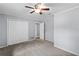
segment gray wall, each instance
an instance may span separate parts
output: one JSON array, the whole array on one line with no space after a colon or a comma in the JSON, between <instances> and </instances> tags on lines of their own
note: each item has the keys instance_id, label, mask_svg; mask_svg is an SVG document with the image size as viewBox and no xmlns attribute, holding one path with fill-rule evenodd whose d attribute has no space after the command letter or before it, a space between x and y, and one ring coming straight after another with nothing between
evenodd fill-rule
<instances>
[{"instance_id":1,"label":"gray wall","mask_svg":"<svg viewBox=\"0 0 79 59\"><path fill-rule=\"evenodd\" d=\"M48 40L53 42L54 40L54 16L52 15L48 16L47 16L43 19L45 19L45 32L46 40Z\"/></svg>"},{"instance_id":2,"label":"gray wall","mask_svg":"<svg viewBox=\"0 0 79 59\"><path fill-rule=\"evenodd\" d=\"M0 15L0 47L4 47L7 46L7 21L6 16L2 15Z\"/></svg>"},{"instance_id":3,"label":"gray wall","mask_svg":"<svg viewBox=\"0 0 79 59\"><path fill-rule=\"evenodd\" d=\"M43 14L45 15L41 15L40 20L44 21L45 25L45 40L47 40L53 42L54 42L54 15Z\"/></svg>"},{"instance_id":4,"label":"gray wall","mask_svg":"<svg viewBox=\"0 0 79 59\"><path fill-rule=\"evenodd\" d=\"M62 13L56 14L54 18L54 42L56 47L63 49L69 52L73 53L77 55L79 55L79 8L75 8L77 9L73 9L68 11L68 10Z\"/></svg>"},{"instance_id":5,"label":"gray wall","mask_svg":"<svg viewBox=\"0 0 79 59\"><path fill-rule=\"evenodd\" d=\"M30 21L29 24L29 39L33 39L34 38L35 30L35 23L32 21Z\"/></svg>"}]
</instances>

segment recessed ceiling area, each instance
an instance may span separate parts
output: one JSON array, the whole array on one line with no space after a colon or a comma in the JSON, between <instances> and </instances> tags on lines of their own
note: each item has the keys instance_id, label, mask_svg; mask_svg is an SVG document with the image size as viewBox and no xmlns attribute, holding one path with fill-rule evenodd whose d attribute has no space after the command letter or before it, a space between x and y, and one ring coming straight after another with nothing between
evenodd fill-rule
<instances>
[{"instance_id":1,"label":"recessed ceiling area","mask_svg":"<svg viewBox=\"0 0 79 59\"><path fill-rule=\"evenodd\" d=\"M36 4L34 3L0 3L0 14L5 14L19 17L22 17L26 18L26 15L34 16L38 16L38 14L33 13L35 14L33 14L28 13L32 10L28 8L23 7L27 5L28 6L32 6L32 7ZM79 4L77 3L46 3L44 4L50 8L50 11L46 13L49 14L51 14L49 13L54 14L60 12L64 10L78 6L79 6Z\"/></svg>"}]
</instances>

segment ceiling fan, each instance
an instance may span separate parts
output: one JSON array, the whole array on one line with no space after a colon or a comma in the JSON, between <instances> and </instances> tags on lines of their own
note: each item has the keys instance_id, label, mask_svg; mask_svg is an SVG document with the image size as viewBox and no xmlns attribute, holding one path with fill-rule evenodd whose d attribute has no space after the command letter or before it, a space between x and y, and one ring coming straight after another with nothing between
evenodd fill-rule
<instances>
[{"instance_id":1,"label":"ceiling fan","mask_svg":"<svg viewBox=\"0 0 79 59\"><path fill-rule=\"evenodd\" d=\"M46 12L50 10L48 7L41 3L38 3L34 5L34 7L26 6L25 7L25 8L29 8L33 10L30 12L31 14L35 12L40 14L40 15L44 12Z\"/></svg>"}]
</instances>

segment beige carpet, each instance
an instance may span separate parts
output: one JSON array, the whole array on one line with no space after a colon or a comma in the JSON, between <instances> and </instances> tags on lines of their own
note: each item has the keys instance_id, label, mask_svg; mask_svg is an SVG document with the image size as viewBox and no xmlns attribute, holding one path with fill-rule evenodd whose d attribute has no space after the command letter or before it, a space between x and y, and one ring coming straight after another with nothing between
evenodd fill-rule
<instances>
[{"instance_id":1,"label":"beige carpet","mask_svg":"<svg viewBox=\"0 0 79 59\"><path fill-rule=\"evenodd\" d=\"M31 41L18 44L10 46L3 48L0 49L0 55L5 56L75 56L75 55L64 51L60 49L54 47L52 42L51 42L44 40L33 40L35 41Z\"/></svg>"}]
</instances>

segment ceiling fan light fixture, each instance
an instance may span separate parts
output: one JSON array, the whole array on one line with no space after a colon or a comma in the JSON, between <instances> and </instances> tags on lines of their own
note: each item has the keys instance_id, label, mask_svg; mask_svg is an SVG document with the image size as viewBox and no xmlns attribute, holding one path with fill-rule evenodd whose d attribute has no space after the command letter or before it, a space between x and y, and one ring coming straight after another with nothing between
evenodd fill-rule
<instances>
[{"instance_id":1,"label":"ceiling fan light fixture","mask_svg":"<svg viewBox=\"0 0 79 59\"><path fill-rule=\"evenodd\" d=\"M40 9L35 9L36 14L37 13L40 13Z\"/></svg>"}]
</instances>

